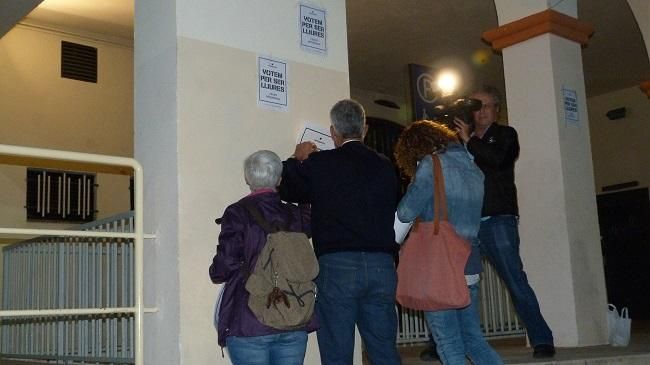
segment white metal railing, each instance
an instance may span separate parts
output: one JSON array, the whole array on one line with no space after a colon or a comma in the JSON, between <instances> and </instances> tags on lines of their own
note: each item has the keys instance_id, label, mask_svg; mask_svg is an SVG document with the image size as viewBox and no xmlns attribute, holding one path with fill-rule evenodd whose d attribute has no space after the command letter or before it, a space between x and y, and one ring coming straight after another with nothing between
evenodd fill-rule
<instances>
[{"instance_id":1,"label":"white metal railing","mask_svg":"<svg viewBox=\"0 0 650 365\"><path fill-rule=\"evenodd\" d=\"M484 271L481 275L480 288L480 305L481 327L486 338L518 337L525 335L525 329L517 316L509 294L504 284L492 266L487 260L483 259ZM428 341L429 332L423 312L404 308L398 307L398 327L397 344L408 344Z\"/></svg>"},{"instance_id":2,"label":"white metal railing","mask_svg":"<svg viewBox=\"0 0 650 365\"><path fill-rule=\"evenodd\" d=\"M115 363L133 363L133 343L134 315L125 309L134 305L133 286L133 240L120 238L68 237L43 236L11 245L3 249L4 265L2 310L19 315L31 314L39 317L16 317L3 320L1 328L0 353L3 357L39 359ZM76 229L109 232L133 232L133 212L128 212L116 216L82 225ZM60 309L80 309L86 311L64 319L43 316L57 316ZM95 313L98 307L105 311L101 316Z\"/></svg>"},{"instance_id":3,"label":"white metal railing","mask_svg":"<svg viewBox=\"0 0 650 365\"><path fill-rule=\"evenodd\" d=\"M484 257L483 262L484 271L481 275L480 297L481 301L480 311L481 315L481 327L486 337L491 338L522 336L525 334L525 329L516 312L507 288L492 265Z\"/></svg>"},{"instance_id":4,"label":"white metal railing","mask_svg":"<svg viewBox=\"0 0 650 365\"><path fill-rule=\"evenodd\" d=\"M133 241L133 300L131 305L121 306L108 306L103 303L96 303L85 308L63 305L53 309L45 309L41 307L34 309L0 310L0 319L14 318L17 322L29 317L42 321L44 328L57 317L61 321L68 321L75 316L86 315L95 316L100 322L107 314L132 313L134 318L133 333L134 346L133 361L134 365L143 365L143 315L145 311L143 303L143 244L144 240L143 223L143 173L141 165L134 159L130 158L54 150L6 145L0 145L0 155L43 159L48 160L79 162L107 166L119 166L132 168L134 177L134 207L132 232L119 232L76 230L53 230L6 228L0 228L0 235L16 237L29 236L44 236L67 237L71 241L78 240L78 237L107 238L129 240ZM35 342L28 338L25 342L27 346L33 346ZM50 345L53 340L45 339L45 346ZM73 335L68 334L67 343L73 340ZM45 336L43 330L34 336ZM84 335L80 333L77 338Z\"/></svg>"}]
</instances>

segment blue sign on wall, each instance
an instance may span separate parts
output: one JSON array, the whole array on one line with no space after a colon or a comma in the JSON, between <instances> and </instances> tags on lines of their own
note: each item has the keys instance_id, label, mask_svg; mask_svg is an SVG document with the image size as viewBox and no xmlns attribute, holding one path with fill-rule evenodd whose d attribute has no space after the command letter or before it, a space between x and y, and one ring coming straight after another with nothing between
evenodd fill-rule
<instances>
[{"instance_id":1,"label":"blue sign on wall","mask_svg":"<svg viewBox=\"0 0 650 365\"><path fill-rule=\"evenodd\" d=\"M414 64L409 64L410 93L413 111L413 120L431 119L434 114L433 108L437 105L441 103L441 95L435 83L435 70L431 67Z\"/></svg>"}]
</instances>

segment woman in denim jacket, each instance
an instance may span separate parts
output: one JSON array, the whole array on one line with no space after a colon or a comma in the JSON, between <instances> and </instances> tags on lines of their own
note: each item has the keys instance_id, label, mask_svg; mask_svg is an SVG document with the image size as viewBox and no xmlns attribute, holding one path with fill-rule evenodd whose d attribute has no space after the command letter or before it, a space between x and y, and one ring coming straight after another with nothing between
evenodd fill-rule
<instances>
[{"instance_id":1,"label":"woman in denim jacket","mask_svg":"<svg viewBox=\"0 0 650 365\"><path fill-rule=\"evenodd\" d=\"M479 274L482 268L477 238L480 223L484 184L482 171L475 165L472 157L458 141L456 133L445 126L431 121L417 121L404 130L397 143L395 151L398 166L412 181L398 206L397 215L401 222L411 222L417 218L423 221L433 221L433 181L432 154L437 154L441 162L444 179L449 221L455 228L458 234L472 243L472 250L465 269L465 277L470 291L471 303L466 308L429 312L425 312L425 317L437 346L437 351L444 365L465 365L465 356L469 357L474 365L504 364L501 359L485 340L481 331L478 307L479 291Z\"/></svg>"}]
</instances>

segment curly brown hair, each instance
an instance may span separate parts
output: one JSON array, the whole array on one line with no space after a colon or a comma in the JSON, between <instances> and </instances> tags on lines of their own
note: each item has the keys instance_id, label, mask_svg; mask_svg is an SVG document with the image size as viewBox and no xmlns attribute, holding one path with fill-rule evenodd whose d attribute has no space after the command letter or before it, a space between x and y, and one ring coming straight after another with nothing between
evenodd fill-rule
<instances>
[{"instance_id":1,"label":"curly brown hair","mask_svg":"<svg viewBox=\"0 0 650 365\"><path fill-rule=\"evenodd\" d=\"M424 156L436 153L443 153L449 143L457 141L457 133L446 126L439 123L427 120L421 120L413 123L402 132L396 144L394 153L398 167L402 170L405 175L411 178L415 175L417 164Z\"/></svg>"}]
</instances>

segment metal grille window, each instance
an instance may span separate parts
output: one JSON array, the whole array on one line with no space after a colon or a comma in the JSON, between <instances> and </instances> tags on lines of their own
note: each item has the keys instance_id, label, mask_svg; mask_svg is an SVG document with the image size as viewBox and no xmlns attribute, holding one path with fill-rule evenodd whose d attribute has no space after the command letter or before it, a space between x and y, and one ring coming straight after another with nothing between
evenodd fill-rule
<instances>
[{"instance_id":1,"label":"metal grille window","mask_svg":"<svg viewBox=\"0 0 650 365\"><path fill-rule=\"evenodd\" d=\"M26 212L28 220L84 222L95 220L95 175L78 172L56 171L40 169L27 168L27 183Z\"/></svg>"}]
</instances>

